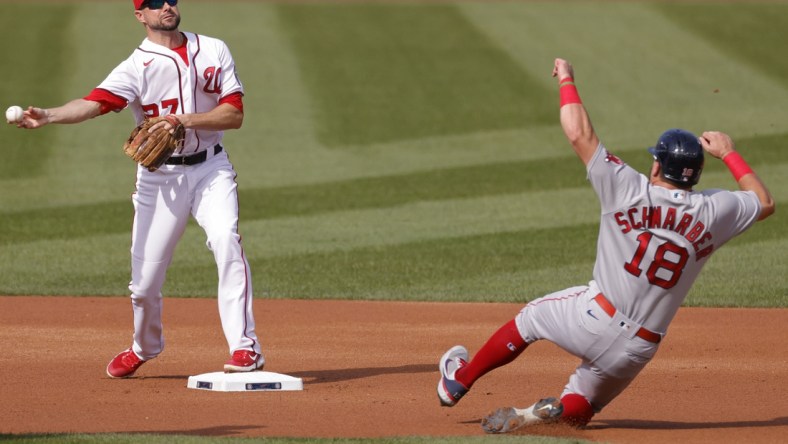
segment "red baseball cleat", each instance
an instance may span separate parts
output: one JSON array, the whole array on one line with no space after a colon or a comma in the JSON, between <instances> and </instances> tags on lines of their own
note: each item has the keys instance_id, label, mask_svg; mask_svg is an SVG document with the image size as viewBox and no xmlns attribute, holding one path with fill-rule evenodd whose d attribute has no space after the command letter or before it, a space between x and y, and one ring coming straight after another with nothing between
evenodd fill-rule
<instances>
[{"instance_id":1,"label":"red baseball cleat","mask_svg":"<svg viewBox=\"0 0 788 444\"><path fill-rule=\"evenodd\" d=\"M231 359L224 366L225 373L242 372L248 372L263 368L265 361L263 355L250 350L236 350L233 354Z\"/></svg>"},{"instance_id":2,"label":"red baseball cleat","mask_svg":"<svg viewBox=\"0 0 788 444\"><path fill-rule=\"evenodd\" d=\"M123 378L132 376L145 361L141 359L130 349L128 349L120 353L111 360L106 369L107 375L113 378Z\"/></svg>"}]
</instances>

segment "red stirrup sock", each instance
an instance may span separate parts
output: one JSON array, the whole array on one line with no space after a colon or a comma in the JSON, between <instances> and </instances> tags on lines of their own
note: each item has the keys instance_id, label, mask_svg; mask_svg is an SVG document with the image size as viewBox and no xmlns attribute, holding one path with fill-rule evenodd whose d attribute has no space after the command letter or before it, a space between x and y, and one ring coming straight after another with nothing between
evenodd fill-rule
<instances>
[{"instance_id":1,"label":"red stirrup sock","mask_svg":"<svg viewBox=\"0 0 788 444\"><path fill-rule=\"evenodd\" d=\"M585 397L577 394L570 393L561 398L561 402L563 406L563 411L560 420L575 427L579 427L587 425L594 415L593 408Z\"/></svg>"},{"instance_id":2,"label":"red stirrup sock","mask_svg":"<svg viewBox=\"0 0 788 444\"><path fill-rule=\"evenodd\" d=\"M511 320L493 334L469 362L455 373L455 379L469 389L476 380L485 374L494 369L507 364L511 362L519 356L525 349L528 346L521 336L514 320Z\"/></svg>"}]
</instances>

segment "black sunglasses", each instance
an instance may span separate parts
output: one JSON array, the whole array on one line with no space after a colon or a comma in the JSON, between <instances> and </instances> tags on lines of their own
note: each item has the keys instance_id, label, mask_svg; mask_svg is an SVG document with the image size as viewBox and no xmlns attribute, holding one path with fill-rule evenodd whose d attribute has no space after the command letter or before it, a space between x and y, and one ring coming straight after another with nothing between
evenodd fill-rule
<instances>
[{"instance_id":1,"label":"black sunglasses","mask_svg":"<svg viewBox=\"0 0 788 444\"><path fill-rule=\"evenodd\" d=\"M147 0L141 5L140 9L147 8L152 10L156 10L161 9L164 5L165 2L171 6L176 6L179 0Z\"/></svg>"}]
</instances>

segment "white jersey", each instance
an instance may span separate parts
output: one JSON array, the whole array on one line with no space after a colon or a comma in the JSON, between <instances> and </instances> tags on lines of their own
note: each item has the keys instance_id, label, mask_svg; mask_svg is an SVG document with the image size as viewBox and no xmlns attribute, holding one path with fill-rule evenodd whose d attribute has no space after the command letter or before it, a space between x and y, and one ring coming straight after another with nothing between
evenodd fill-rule
<instances>
[{"instance_id":1,"label":"white jersey","mask_svg":"<svg viewBox=\"0 0 788 444\"><path fill-rule=\"evenodd\" d=\"M726 242L753 225L761 211L761 206L756 194L752 192L719 190L687 191L651 185L647 177L633 169L611 154L600 144L587 167L588 177L601 202L601 215L596 260L593 275L596 285L614 307L636 322L653 331L664 333L710 255Z\"/></svg>"},{"instance_id":2,"label":"white jersey","mask_svg":"<svg viewBox=\"0 0 788 444\"><path fill-rule=\"evenodd\" d=\"M117 66L98 87L126 99L138 125L144 118L175 114L207 112L215 108L221 98L234 93L243 93L243 87L236 74L234 61L226 44L218 39L192 33L182 32L187 40L187 53L188 65L175 51L154 43L146 38L130 57ZM183 147L178 154L190 154L204 150L220 143L223 135L222 131L187 130Z\"/></svg>"}]
</instances>

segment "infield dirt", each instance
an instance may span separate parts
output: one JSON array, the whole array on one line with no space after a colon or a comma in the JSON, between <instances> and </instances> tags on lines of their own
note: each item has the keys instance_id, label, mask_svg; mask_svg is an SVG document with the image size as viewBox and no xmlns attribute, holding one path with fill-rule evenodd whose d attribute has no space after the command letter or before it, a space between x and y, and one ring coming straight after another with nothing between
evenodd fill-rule
<instances>
[{"instance_id":1,"label":"infield dirt","mask_svg":"<svg viewBox=\"0 0 788 444\"><path fill-rule=\"evenodd\" d=\"M133 379L113 380L105 375L107 361L131 343L132 313L128 298L62 297L0 297L0 433L85 433L124 432L239 437L333 437L466 436L484 435L478 423L486 413L503 406L523 407L542 397L558 395L578 361L548 342L534 343L518 360L483 377L456 408L440 408L435 392L438 357L453 344L465 344L473 355L492 332L518 312L521 305L507 304L273 300L255 300L257 327L267 359L266 370L303 378L304 391L228 393L186 389L187 376L220 370L228 356L214 299L166 299L164 304L165 352L144 365ZM615 443L787 442L788 432L788 309L715 309L681 308L657 356L628 389L583 430L555 426L526 429L520 433L559 436Z\"/></svg>"}]
</instances>

